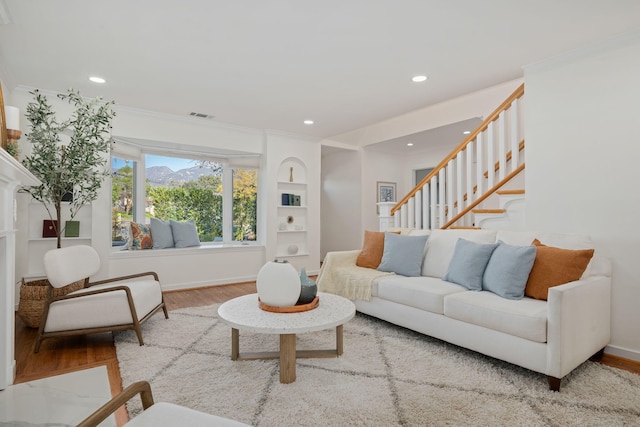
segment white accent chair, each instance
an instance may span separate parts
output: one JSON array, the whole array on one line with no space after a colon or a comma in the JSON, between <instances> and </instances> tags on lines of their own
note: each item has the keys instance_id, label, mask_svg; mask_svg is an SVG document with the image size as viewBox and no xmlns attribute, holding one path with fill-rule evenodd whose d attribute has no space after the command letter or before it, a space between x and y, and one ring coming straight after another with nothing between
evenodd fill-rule
<instances>
[{"instance_id":1,"label":"white accent chair","mask_svg":"<svg viewBox=\"0 0 640 427\"><path fill-rule=\"evenodd\" d=\"M34 353L39 351L42 340L55 337L78 335L134 329L137 335L140 345L144 345L140 325L161 309L168 320L168 315L158 277L155 272L147 272L92 282L88 279L100 269L100 259L98 254L91 246L78 245L65 248L50 250L44 255L44 265L47 277L52 287L49 288L35 345ZM59 288L84 279L84 288L60 297L53 297L53 287Z\"/></svg>"},{"instance_id":2,"label":"white accent chair","mask_svg":"<svg viewBox=\"0 0 640 427\"><path fill-rule=\"evenodd\" d=\"M150 426L154 427L171 426L208 427L212 426L229 427L245 427L249 425L240 422L201 412L181 406L165 402L155 403L154 402L149 382L141 381L132 384L105 404L84 420L78 424L78 427L92 427L96 426L107 418L134 396L140 393L144 411L124 425L130 427L141 427Z\"/></svg>"}]
</instances>

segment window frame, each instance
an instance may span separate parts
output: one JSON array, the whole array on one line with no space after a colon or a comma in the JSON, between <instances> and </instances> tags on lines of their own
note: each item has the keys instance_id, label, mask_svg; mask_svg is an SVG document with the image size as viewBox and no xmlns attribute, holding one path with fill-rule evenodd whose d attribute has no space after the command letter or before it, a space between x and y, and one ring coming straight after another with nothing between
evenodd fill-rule
<instances>
[{"instance_id":1,"label":"window frame","mask_svg":"<svg viewBox=\"0 0 640 427\"><path fill-rule=\"evenodd\" d=\"M261 166L250 166L234 165L228 159L208 153L189 150L184 152L169 150L144 148L138 151L138 155L126 154L119 152L111 152L110 159L114 157L135 162L133 170L134 188L134 218L146 218L146 190L140 191L146 187L146 156L150 155L209 161L216 162L222 164L222 183L223 187L222 214L223 221L222 230L223 237L222 241L202 242L201 247L205 248L251 246L263 246L263 234L260 230L260 206L256 200L256 241L245 241L233 240L233 169L255 170L257 174L256 186L256 197L259 197L261 180ZM123 248L112 245L112 249L120 250ZM110 215L110 225L112 220ZM113 206L113 200L110 205Z\"/></svg>"}]
</instances>

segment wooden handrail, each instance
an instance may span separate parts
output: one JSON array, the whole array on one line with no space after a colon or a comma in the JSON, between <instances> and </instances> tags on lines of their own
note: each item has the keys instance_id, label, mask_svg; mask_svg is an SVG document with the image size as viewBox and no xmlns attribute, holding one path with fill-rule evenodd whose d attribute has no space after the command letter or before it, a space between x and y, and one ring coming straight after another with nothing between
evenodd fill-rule
<instances>
[{"instance_id":1,"label":"wooden handrail","mask_svg":"<svg viewBox=\"0 0 640 427\"><path fill-rule=\"evenodd\" d=\"M423 185L431 180L433 176L437 175L441 169L442 169L461 151L482 132L488 128L489 124L497 119L502 111L506 110L511 105L515 99L518 99L524 95L524 84L521 84L508 98L485 119L475 131L474 131L466 138L446 157L425 177L401 200L391 209L391 216L403 205L421 189Z\"/></svg>"},{"instance_id":2,"label":"wooden handrail","mask_svg":"<svg viewBox=\"0 0 640 427\"><path fill-rule=\"evenodd\" d=\"M441 227L441 229L445 229L449 227L469 212L487 198L494 193L504 185L525 169L525 163L523 163L514 170L502 180L491 188L484 194L474 201L450 220Z\"/></svg>"}]
</instances>

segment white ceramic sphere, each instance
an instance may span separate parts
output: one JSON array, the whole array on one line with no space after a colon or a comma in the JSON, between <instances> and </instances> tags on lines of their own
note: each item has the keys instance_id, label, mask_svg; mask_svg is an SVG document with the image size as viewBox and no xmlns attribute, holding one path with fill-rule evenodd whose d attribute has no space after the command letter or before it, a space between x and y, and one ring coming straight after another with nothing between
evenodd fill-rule
<instances>
[{"instance_id":1,"label":"white ceramic sphere","mask_svg":"<svg viewBox=\"0 0 640 427\"><path fill-rule=\"evenodd\" d=\"M258 273L256 283L257 290L260 300L265 304L278 307L291 306L295 305L299 298L301 291L300 279L296 270L291 264L285 261L283 262L270 261L263 266Z\"/></svg>"}]
</instances>

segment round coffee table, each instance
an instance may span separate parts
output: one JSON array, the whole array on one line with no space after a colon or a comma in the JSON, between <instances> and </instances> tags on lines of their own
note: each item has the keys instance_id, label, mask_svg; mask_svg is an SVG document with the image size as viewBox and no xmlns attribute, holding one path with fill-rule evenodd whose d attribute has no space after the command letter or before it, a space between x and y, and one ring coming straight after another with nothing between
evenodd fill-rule
<instances>
[{"instance_id":1,"label":"round coffee table","mask_svg":"<svg viewBox=\"0 0 640 427\"><path fill-rule=\"evenodd\" d=\"M218 316L232 328L232 343L231 360L280 359L280 383L293 383L296 378L296 358L329 357L336 357L343 354L343 325L355 316L355 306L353 302L341 296L325 293L318 293L319 301L319 306L309 311L294 313L277 313L265 311L258 307L258 293L238 297L223 303L218 309ZM279 352L265 352L240 354L239 347L239 330L268 334L280 334L280 347ZM327 329L336 327L336 348L327 350L312 350L296 351L296 334Z\"/></svg>"}]
</instances>

